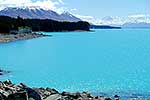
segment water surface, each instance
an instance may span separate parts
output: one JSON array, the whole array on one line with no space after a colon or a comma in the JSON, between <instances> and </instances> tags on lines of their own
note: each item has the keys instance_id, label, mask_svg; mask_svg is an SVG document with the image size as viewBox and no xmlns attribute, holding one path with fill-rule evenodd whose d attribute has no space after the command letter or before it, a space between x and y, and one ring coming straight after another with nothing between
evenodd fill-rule
<instances>
[{"instance_id":1,"label":"water surface","mask_svg":"<svg viewBox=\"0 0 150 100\"><path fill-rule=\"evenodd\" d=\"M107 94L124 93L131 95L130 93L140 95L144 95L149 96L150 90L150 29L139 29L135 30L129 29L130 30L95 30L95 32L72 32L44 33L47 34L52 34L54 37L47 37L34 39L30 40L20 41L13 42L0 44L0 68L7 69L13 71L10 75L0 76L0 80L4 80L9 79L16 83L23 82L30 86L47 87L52 87L57 89L61 91L88 91L98 94L102 92Z\"/></svg>"}]
</instances>

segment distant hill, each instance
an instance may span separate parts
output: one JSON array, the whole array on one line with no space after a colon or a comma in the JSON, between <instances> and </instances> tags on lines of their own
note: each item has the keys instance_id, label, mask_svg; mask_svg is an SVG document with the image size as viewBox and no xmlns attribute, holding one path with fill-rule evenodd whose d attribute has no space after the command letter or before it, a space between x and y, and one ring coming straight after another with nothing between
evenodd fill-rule
<instances>
[{"instance_id":1,"label":"distant hill","mask_svg":"<svg viewBox=\"0 0 150 100\"><path fill-rule=\"evenodd\" d=\"M142 23L126 23L121 26L124 28L150 28L150 23L140 22Z\"/></svg>"},{"instance_id":2,"label":"distant hill","mask_svg":"<svg viewBox=\"0 0 150 100\"><path fill-rule=\"evenodd\" d=\"M93 29L121 29L121 27L117 27L105 25L90 25L90 28Z\"/></svg>"},{"instance_id":3,"label":"distant hill","mask_svg":"<svg viewBox=\"0 0 150 100\"><path fill-rule=\"evenodd\" d=\"M15 18L19 17L18 16L25 19L49 19L58 21L62 21L75 22L81 21L82 20L78 18L68 12L67 12L60 14L56 13L56 12L51 10L47 10L37 7L10 7L6 8L0 11L0 16L7 16Z\"/></svg>"}]
</instances>

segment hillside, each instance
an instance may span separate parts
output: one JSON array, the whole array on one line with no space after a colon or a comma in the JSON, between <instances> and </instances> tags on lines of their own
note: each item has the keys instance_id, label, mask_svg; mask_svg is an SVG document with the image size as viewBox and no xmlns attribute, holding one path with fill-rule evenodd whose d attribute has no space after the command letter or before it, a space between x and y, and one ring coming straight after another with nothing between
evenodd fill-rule
<instances>
[{"instance_id":1,"label":"hillside","mask_svg":"<svg viewBox=\"0 0 150 100\"><path fill-rule=\"evenodd\" d=\"M88 31L89 31L89 24L90 23L81 21L79 22L60 22L48 19L23 19L19 17L17 18L13 18L5 16L0 16L0 33L9 33L10 30L17 30L19 26L20 27L23 26L27 26L31 27L33 31L38 31L53 32L69 31L81 30Z\"/></svg>"}]
</instances>

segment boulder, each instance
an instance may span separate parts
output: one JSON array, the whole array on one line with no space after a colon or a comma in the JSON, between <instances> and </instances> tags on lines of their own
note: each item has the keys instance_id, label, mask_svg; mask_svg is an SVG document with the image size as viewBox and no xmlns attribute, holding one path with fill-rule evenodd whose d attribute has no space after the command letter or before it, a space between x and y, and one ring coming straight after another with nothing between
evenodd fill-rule
<instances>
[{"instance_id":1,"label":"boulder","mask_svg":"<svg viewBox=\"0 0 150 100\"><path fill-rule=\"evenodd\" d=\"M115 100L119 100L121 98L117 95L115 95L114 98Z\"/></svg>"},{"instance_id":2,"label":"boulder","mask_svg":"<svg viewBox=\"0 0 150 100\"><path fill-rule=\"evenodd\" d=\"M34 90L31 88L30 88L22 83L19 84L23 87L24 91L26 91L28 96L28 98L32 98L36 100L42 100L42 98L39 93Z\"/></svg>"},{"instance_id":3,"label":"boulder","mask_svg":"<svg viewBox=\"0 0 150 100\"><path fill-rule=\"evenodd\" d=\"M64 94L66 94L66 96L68 96L74 99L78 99L78 98L82 97L81 94L78 92L77 93L69 93L69 92L64 93ZM63 94L63 93L62 93Z\"/></svg>"},{"instance_id":4,"label":"boulder","mask_svg":"<svg viewBox=\"0 0 150 100\"><path fill-rule=\"evenodd\" d=\"M46 88L46 90L50 92L52 94L58 94L59 92L57 90L49 88Z\"/></svg>"},{"instance_id":5,"label":"boulder","mask_svg":"<svg viewBox=\"0 0 150 100\"><path fill-rule=\"evenodd\" d=\"M59 100L74 100L72 97L68 96L64 96Z\"/></svg>"},{"instance_id":6,"label":"boulder","mask_svg":"<svg viewBox=\"0 0 150 100\"><path fill-rule=\"evenodd\" d=\"M10 95L9 93L4 90L0 89L0 93L4 95L5 97L9 97L7 96Z\"/></svg>"},{"instance_id":7,"label":"boulder","mask_svg":"<svg viewBox=\"0 0 150 100\"><path fill-rule=\"evenodd\" d=\"M0 100L6 100L8 98L6 96L1 93L0 94Z\"/></svg>"},{"instance_id":8,"label":"boulder","mask_svg":"<svg viewBox=\"0 0 150 100\"><path fill-rule=\"evenodd\" d=\"M103 100L113 100L110 98L106 98Z\"/></svg>"},{"instance_id":9,"label":"boulder","mask_svg":"<svg viewBox=\"0 0 150 100\"><path fill-rule=\"evenodd\" d=\"M27 92L17 92L19 93L11 94L9 95L7 99L8 100L28 100Z\"/></svg>"},{"instance_id":10,"label":"boulder","mask_svg":"<svg viewBox=\"0 0 150 100\"><path fill-rule=\"evenodd\" d=\"M28 97L28 98L32 98L36 100L42 100L41 95L40 97L39 93L34 90L30 88L25 88L26 93L27 91Z\"/></svg>"},{"instance_id":11,"label":"boulder","mask_svg":"<svg viewBox=\"0 0 150 100\"><path fill-rule=\"evenodd\" d=\"M7 80L3 82L4 84L8 86L8 85L12 85L12 82L9 80Z\"/></svg>"},{"instance_id":12,"label":"boulder","mask_svg":"<svg viewBox=\"0 0 150 100\"><path fill-rule=\"evenodd\" d=\"M4 87L4 83L0 81L0 89L3 89Z\"/></svg>"},{"instance_id":13,"label":"boulder","mask_svg":"<svg viewBox=\"0 0 150 100\"><path fill-rule=\"evenodd\" d=\"M51 95L45 99L43 100L57 100L61 99L61 95L59 94L55 94Z\"/></svg>"},{"instance_id":14,"label":"boulder","mask_svg":"<svg viewBox=\"0 0 150 100\"><path fill-rule=\"evenodd\" d=\"M44 99L51 95L51 92L46 90L47 89L41 88L34 88L32 89L39 93L42 97Z\"/></svg>"},{"instance_id":15,"label":"boulder","mask_svg":"<svg viewBox=\"0 0 150 100\"><path fill-rule=\"evenodd\" d=\"M104 96L97 96L93 99L98 100L104 100Z\"/></svg>"},{"instance_id":16,"label":"boulder","mask_svg":"<svg viewBox=\"0 0 150 100\"><path fill-rule=\"evenodd\" d=\"M36 99L30 98L27 99L30 100L34 100Z\"/></svg>"}]
</instances>

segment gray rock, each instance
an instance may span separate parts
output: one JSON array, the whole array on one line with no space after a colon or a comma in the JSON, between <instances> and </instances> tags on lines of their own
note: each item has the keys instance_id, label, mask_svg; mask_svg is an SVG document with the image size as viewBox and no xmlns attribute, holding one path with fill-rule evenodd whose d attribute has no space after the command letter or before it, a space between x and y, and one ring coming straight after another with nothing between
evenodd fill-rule
<instances>
[{"instance_id":1,"label":"gray rock","mask_svg":"<svg viewBox=\"0 0 150 100\"><path fill-rule=\"evenodd\" d=\"M97 96L93 99L98 100L104 100L105 99L104 96Z\"/></svg>"},{"instance_id":2,"label":"gray rock","mask_svg":"<svg viewBox=\"0 0 150 100\"><path fill-rule=\"evenodd\" d=\"M6 100L8 98L6 96L1 93L0 94L0 100Z\"/></svg>"},{"instance_id":3,"label":"gray rock","mask_svg":"<svg viewBox=\"0 0 150 100\"><path fill-rule=\"evenodd\" d=\"M113 100L110 98L106 98L103 100Z\"/></svg>"},{"instance_id":4,"label":"gray rock","mask_svg":"<svg viewBox=\"0 0 150 100\"><path fill-rule=\"evenodd\" d=\"M36 100L42 100L41 95L40 97L39 93L34 90L30 88L25 88L25 90L27 93L29 98L32 98Z\"/></svg>"},{"instance_id":5,"label":"gray rock","mask_svg":"<svg viewBox=\"0 0 150 100\"><path fill-rule=\"evenodd\" d=\"M67 96L71 94L68 92L62 92L61 95L63 96Z\"/></svg>"},{"instance_id":6,"label":"gray rock","mask_svg":"<svg viewBox=\"0 0 150 100\"><path fill-rule=\"evenodd\" d=\"M62 100L73 100L73 98L69 96L65 96L60 99Z\"/></svg>"},{"instance_id":7,"label":"gray rock","mask_svg":"<svg viewBox=\"0 0 150 100\"><path fill-rule=\"evenodd\" d=\"M43 100L56 100L61 99L61 95L59 94L54 94L50 96Z\"/></svg>"},{"instance_id":8,"label":"gray rock","mask_svg":"<svg viewBox=\"0 0 150 100\"><path fill-rule=\"evenodd\" d=\"M17 92L19 93L11 94L8 96L7 100L28 100L28 97L26 92L19 92L21 93Z\"/></svg>"},{"instance_id":9,"label":"gray rock","mask_svg":"<svg viewBox=\"0 0 150 100\"><path fill-rule=\"evenodd\" d=\"M41 88L32 88L41 95L43 99L47 98L48 96L52 95L51 92L46 90L47 89Z\"/></svg>"},{"instance_id":10,"label":"gray rock","mask_svg":"<svg viewBox=\"0 0 150 100\"><path fill-rule=\"evenodd\" d=\"M8 86L8 85L12 85L12 82L9 80L7 80L3 82L4 84Z\"/></svg>"},{"instance_id":11,"label":"gray rock","mask_svg":"<svg viewBox=\"0 0 150 100\"><path fill-rule=\"evenodd\" d=\"M0 81L0 89L3 89L4 87L4 83Z\"/></svg>"},{"instance_id":12,"label":"gray rock","mask_svg":"<svg viewBox=\"0 0 150 100\"><path fill-rule=\"evenodd\" d=\"M7 96L10 95L9 93L5 91L0 89L0 93L4 95L5 97L9 97Z\"/></svg>"},{"instance_id":13,"label":"gray rock","mask_svg":"<svg viewBox=\"0 0 150 100\"><path fill-rule=\"evenodd\" d=\"M121 98L117 95L115 95L114 98L115 100L119 100Z\"/></svg>"},{"instance_id":14,"label":"gray rock","mask_svg":"<svg viewBox=\"0 0 150 100\"><path fill-rule=\"evenodd\" d=\"M61 95L63 96L67 96L72 98L73 99L77 99L81 97L81 94L79 92L75 93L66 92L62 92ZM66 99L65 98L65 100L66 100Z\"/></svg>"},{"instance_id":15,"label":"gray rock","mask_svg":"<svg viewBox=\"0 0 150 100\"><path fill-rule=\"evenodd\" d=\"M27 86L21 83L18 85L10 83L12 82L8 80L4 82L0 82L0 100L113 100L110 98L106 98L103 96L96 96L96 97L91 95L90 93L86 92L81 93L77 92L76 93L66 92L59 93L57 90L49 88L30 88ZM119 96L115 95L114 98L115 100L119 100Z\"/></svg>"},{"instance_id":16,"label":"gray rock","mask_svg":"<svg viewBox=\"0 0 150 100\"><path fill-rule=\"evenodd\" d=\"M34 100L36 99L30 98L27 99L30 100Z\"/></svg>"},{"instance_id":17,"label":"gray rock","mask_svg":"<svg viewBox=\"0 0 150 100\"><path fill-rule=\"evenodd\" d=\"M13 85L13 87L15 90L13 91L19 91L17 92L21 91L24 91L24 87L23 86L19 84L20 85Z\"/></svg>"},{"instance_id":18,"label":"gray rock","mask_svg":"<svg viewBox=\"0 0 150 100\"><path fill-rule=\"evenodd\" d=\"M87 94L85 93L81 93L81 97L84 98L88 98Z\"/></svg>"},{"instance_id":19,"label":"gray rock","mask_svg":"<svg viewBox=\"0 0 150 100\"><path fill-rule=\"evenodd\" d=\"M58 94L59 92L57 90L49 88L46 88L46 90L50 92L52 94Z\"/></svg>"}]
</instances>

